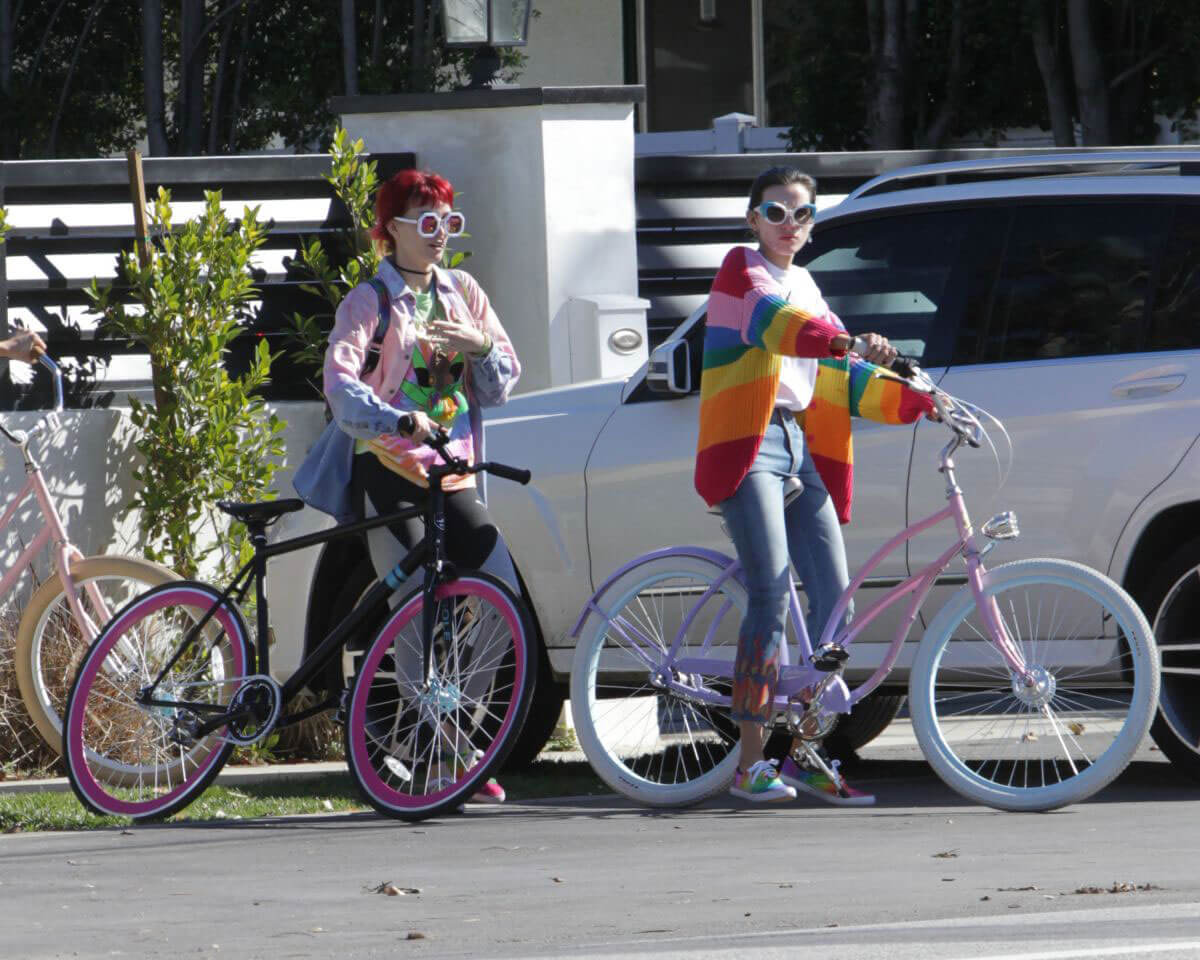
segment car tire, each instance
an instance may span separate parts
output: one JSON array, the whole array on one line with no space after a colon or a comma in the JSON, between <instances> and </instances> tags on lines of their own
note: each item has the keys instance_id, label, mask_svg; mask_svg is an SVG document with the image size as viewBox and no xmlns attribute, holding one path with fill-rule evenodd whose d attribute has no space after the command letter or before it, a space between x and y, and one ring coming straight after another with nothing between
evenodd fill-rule
<instances>
[{"instance_id":1,"label":"car tire","mask_svg":"<svg viewBox=\"0 0 1200 960\"><path fill-rule=\"evenodd\" d=\"M857 759L857 751L879 737L896 718L905 704L906 696L889 694L875 691L856 704L850 714L842 717L825 742L826 749L832 757L846 761Z\"/></svg>"},{"instance_id":2,"label":"car tire","mask_svg":"<svg viewBox=\"0 0 1200 960\"><path fill-rule=\"evenodd\" d=\"M858 760L857 751L880 735L898 715L906 700L906 695L895 695L873 692L856 705L851 714L841 717L822 745L829 757L851 764ZM767 757L781 760L786 755L792 741L791 734L782 726L773 730L767 740L764 751Z\"/></svg>"},{"instance_id":3,"label":"car tire","mask_svg":"<svg viewBox=\"0 0 1200 960\"><path fill-rule=\"evenodd\" d=\"M1177 768L1200 781L1200 675L1175 671L1193 669L1200 665L1200 652L1195 649L1200 612L1200 539L1194 539L1182 545L1161 563L1137 598L1152 626L1159 651L1162 677L1159 704L1151 730L1152 739ZM1173 653L1171 647L1187 644L1194 648Z\"/></svg>"},{"instance_id":4,"label":"car tire","mask_svg":"<svg viewBox=\"0 0 1200 960\"><path fill-rule=\"evenodd\" d=\"M567 691L565 685L557 682L552 672L543 646L539 651L538 673L527 717L504 765L504 770L522 770L531 766L550 738L560 718Z\"/></svg>"}]
</instances>

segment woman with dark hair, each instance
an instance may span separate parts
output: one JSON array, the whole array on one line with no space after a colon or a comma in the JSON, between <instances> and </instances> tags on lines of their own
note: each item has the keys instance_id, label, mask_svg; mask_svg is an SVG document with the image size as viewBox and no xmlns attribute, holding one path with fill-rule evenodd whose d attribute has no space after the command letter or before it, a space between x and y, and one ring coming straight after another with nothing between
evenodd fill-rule
<instances>
[{"instance_id":1,"label":"woman with dark hair","mask_svg":"<svg viewBox=\"0 0 1200 960\"><path fill-rule=\"evenodd\" d=\"M334 420L295 478L295 485L306 501L342 520L395 512L426 500L428 470L440 457L424 441L440 430L449 435L448 451L472 463L483 459L480 407L504 404L519 376L520 366L511 343L482 288L467 272L440 267L448 239L463 234L466 217L452 207L454 193L450 182L433 172L401 171L378 190L373 238L387 253L375 277L354 287L339 304L324 363L324 392ZM447 557L461 566L488 570L520 590L507 548L489 516L473 476L444 479ZM420 520L415 518L373 532L368 541L376 573L383 575L425 535ZM493 779L474 799L502 803L505 794ZM476 757L463 755L461 762L470 765Z\"/></svg>"},{"instance_id":2,"label":"woman with dark hair","mask_svg":"<svg viewBox=\"0 0 1200 960\"><path fill-rule=\"evenodd\" d=\"M791 262L810 236L815 212L816 181L798 170L776 166L761 173L751 188L747 217L759 248L735 247L725 258L710 293L704 349L695 487L709 505L720 508L745 573L749 605L739 634L731 712L741 735L739 764L731 793L754 802L795 797L798 790L836 804L865 805L875 799L786 757L779 769L763 756L764 728L774 721L773 701L786 615L790 560L804 585L808 606L805 625L816 643L849 579L840 523L849 522L852 486L850 416L860 415L888 423L910 423L933 409L930 399L879 368L895 359L896 351L882 335L860 334L867 345L864 358L848 354L854 340L829 308L809 273ZM801 492L785 504L785 489L799 481Z\"/></svg>"}]
</instances>

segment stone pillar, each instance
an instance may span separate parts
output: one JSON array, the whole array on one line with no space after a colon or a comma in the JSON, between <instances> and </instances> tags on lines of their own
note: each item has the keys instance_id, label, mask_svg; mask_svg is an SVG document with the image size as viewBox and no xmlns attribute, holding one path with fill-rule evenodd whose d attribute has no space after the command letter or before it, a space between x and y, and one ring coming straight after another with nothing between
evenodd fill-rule
<instances>
[{"instance_id":1,"label":"stone pillar","mask_svg":"<svg viewBox=\"0 0 1200 960\"><path fill-rule=\"evenodd\" d=\"M334 98L333 106L351 137L362 138L369 152L415 151L419 168L437 171L451 180L466 216L469 236L451 244L472 254L462 266L479 280L516 345L523 364L522 391L571 382L570 299L581 296L637 294L634 186L634 104L644 100L643 86L594 86L496 89L447 93Z\"/></svg>"}]
</instances>

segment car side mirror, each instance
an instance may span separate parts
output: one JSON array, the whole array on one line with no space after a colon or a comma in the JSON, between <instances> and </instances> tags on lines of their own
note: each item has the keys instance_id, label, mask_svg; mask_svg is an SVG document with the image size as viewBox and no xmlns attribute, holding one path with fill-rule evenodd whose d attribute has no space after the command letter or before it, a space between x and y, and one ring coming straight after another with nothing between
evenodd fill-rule
<instances>
[{"instance_id":1,"label":"car side mirror","mask_svg":"<svg viewBox=\"0 0 1200 960\"><path fill-rule=\"evenodd\" d=\"M646 379L647 388L655 394L679 397L689 395L692 391L692 381L689 344L685 339L667 341L656 348L650 354Z\"/></svg>"}]
</instances>

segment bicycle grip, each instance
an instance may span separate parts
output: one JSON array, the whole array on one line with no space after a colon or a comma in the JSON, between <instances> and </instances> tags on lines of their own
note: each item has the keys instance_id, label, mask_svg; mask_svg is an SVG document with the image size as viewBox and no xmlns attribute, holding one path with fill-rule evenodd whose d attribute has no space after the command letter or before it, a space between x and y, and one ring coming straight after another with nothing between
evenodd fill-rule
<instances>
[{"instance_id":1,"label":"bicycle grip","mask_svg":"<svg viewBox=\"0 0 1200 960\"><path fill-rule=\"evenodd\" d=\"M912 379L916 371L916 368L913 361L899 354L890 365L891 370L906 379Z\"/></svg>"},{"instance_id":2,"label":"bicycle grip","mask_svg":"<svg viewBox=\"0 0 1200 960\"><path fill-rule=\"evenodd\" d=\"M527 469L516 468L500 463L489 462L486 467L487 471L499 477L525 485L529 483L532 476L531 472Z\"/></svg>"}]
</instances>

